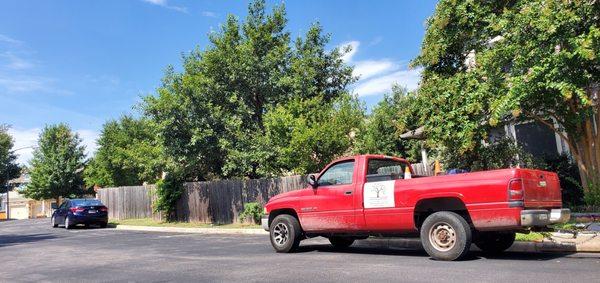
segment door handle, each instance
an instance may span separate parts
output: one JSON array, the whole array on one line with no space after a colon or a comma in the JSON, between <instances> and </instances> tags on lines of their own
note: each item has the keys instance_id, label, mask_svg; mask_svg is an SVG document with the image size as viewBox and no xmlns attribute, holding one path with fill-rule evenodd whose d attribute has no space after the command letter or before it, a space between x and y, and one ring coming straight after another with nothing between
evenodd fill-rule
<instances>
[{"instance_id":1,"label":"door handle","mask_svg":"<svg viewBox=\"0 0 600 283\"><path fill-rule=\"evenodd\" d=\"M347 195L351 195L352 193L352 191L345 191L344 194Z\"/></svg>"}]
</instances>

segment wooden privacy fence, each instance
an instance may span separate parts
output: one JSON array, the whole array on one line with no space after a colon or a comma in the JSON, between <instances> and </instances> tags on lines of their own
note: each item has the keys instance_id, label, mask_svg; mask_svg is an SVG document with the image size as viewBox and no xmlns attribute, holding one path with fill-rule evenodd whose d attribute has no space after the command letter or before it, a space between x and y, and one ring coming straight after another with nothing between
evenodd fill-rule
<instances>
[{"instance_id":1,"label":"wooden privacy fence","mask_svg":"<svg viewBox=\"0 0 600 283\"><path fill-rule=\"evenodd\" d=\"M184 184L184 191L177 205L176 212L178 221L210 223L224 224L239 221L239 214L243 211L245 203L256 202L262 204L266 203L269 198L280 193L296 190L306 187L305 176L291 176L286 177L267 179L243 180L226 180L206 182L190 182ZM127 187L105 188L98 190L98 197L109 209L109 218L115 219L148 218L161 219L161 214L153 212L152 205L156 198L154 191L154 186L133 186Z\"/></svg>"},{"instance_id":2,"label":"wooden privacy fence","mask_svg":"<svg viewBox=\"0 0 600 283\"><path fill-rule=\"evenodd\" d=\"M152 208L152 205L156 198L154 191L154 185L148 186L134 186L107 188L99 189L97 192L97 196L108 208L108 218L115 219L154 218L160 220L161 216L160 213L155 213Z\"/></svg>"}]
</instances>

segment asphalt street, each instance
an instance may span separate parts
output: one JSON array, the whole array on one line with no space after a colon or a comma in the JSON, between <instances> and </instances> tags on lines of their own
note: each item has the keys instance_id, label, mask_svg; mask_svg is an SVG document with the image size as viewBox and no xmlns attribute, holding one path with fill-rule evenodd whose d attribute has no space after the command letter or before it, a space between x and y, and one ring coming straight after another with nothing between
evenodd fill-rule
<instances>
[{"instance_id":1,"label":"asphalt street","mask_svg":"<svg viewBox=\"0 0 600 283\"><path fill-rule=\"evenodd\" d=\"M437 281L458 282L510 282L517 281L540 282L598 282L600 275L600 254L550 254L509 252L495 258L487 258L475 252L466 260L458 262L443 262L432 260L421 249L390 249L384 246L373 244L374 240L360 241L346 251L334 251L324 239L312 239L301 244L301 251L293 254L276 254L271 247L267 236L253 235L213 235L126 231L98 228L66 230L62 228L51 228L48 219L0 221L0 282L226 282L430 282Z\"/></svg>"}]
</instances>

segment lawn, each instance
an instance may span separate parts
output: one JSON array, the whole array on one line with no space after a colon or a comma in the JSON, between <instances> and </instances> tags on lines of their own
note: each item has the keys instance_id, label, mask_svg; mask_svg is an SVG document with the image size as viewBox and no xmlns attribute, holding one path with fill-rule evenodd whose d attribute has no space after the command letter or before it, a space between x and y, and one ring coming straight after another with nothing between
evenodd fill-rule
<instances>
[{"instance_id":1,"label":"lawn","mask_svg":"<svg viewBox=\"0 0 600 283\"><path fill-rule=\"evenodd\" d=\"M192 228L227 228L231 229L242 228L261 229L260 225L244 223L218 224L203 223L183 222L165 222L156 220L149 218L144 218L140 219L111 220L108 224L117 225L146 226L161 227L169 227Z\"/></svg>"},{"instance_id":2,"label":"lawn","mask_svg":"<svg viewBox=\"0 0 600 283\"><path fill-rule=\"evenodd\" d=\"M516 241L525 241L529 242L533 241L538 242L542 241L545 237L545 235L544 233L532 232L528 234L517 233L516 236Z\"/></svg>"}]
</instances>

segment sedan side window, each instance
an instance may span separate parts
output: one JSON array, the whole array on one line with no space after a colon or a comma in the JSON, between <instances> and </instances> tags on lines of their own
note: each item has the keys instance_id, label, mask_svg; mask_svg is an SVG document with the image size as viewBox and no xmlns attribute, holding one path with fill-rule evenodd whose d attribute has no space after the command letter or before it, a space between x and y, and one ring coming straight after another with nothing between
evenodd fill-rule
<instances>
[{"instance_id":1,"label":"sedan side window","mask_svg":"<svg viewBox=\"0 0 600 283\"><path fill-rule=\"evenodd\" d=\"M333 185L352 184L354 169L354 160L350 161L346 161L338 163L330 167L327 171L322 174L319 178L318 184L321 186Z\"/></svg>"}]
</instances>

